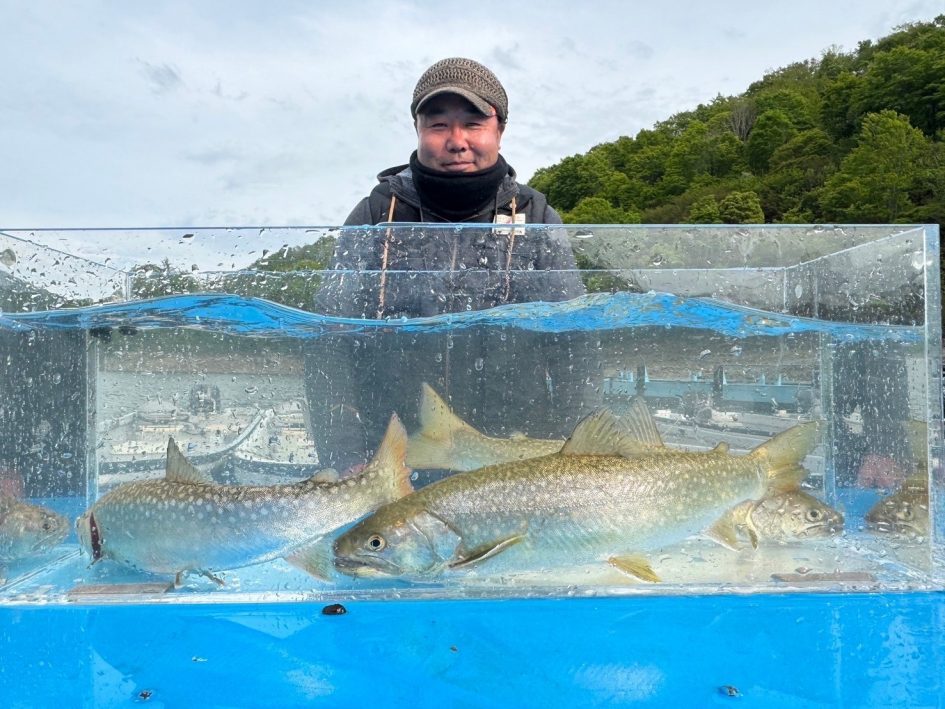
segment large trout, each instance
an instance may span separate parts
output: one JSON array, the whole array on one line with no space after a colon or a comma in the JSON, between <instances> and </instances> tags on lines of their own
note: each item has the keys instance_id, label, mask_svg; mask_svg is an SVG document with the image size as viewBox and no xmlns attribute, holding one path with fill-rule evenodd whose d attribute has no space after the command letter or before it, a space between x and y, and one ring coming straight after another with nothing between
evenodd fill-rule
<instances>
[{"instance_id":1,"label":"large trout","mask_svg":"<svg viewBox=\"0 0 945 709\"><path fill-rule=\"evenodd\" d=\"M146 572L175 574L178 584L184 572L197 572L219 582L212 572L257 564L304 551L309 545L317 547L320 538L411 491L410 471L405 465L406 433L395 415L374 458L356 477L330 482L317 475L299 483L265 486L229 486L212 483L182 455L172 438L169 442L165 479L133 482L118 487L96 502L77 522L79 541L95 562L107 558Z\"/></svg>"},{"instance_id":2,"label":"large trout","mask_svg":"<svg viewBox=\"0 0 945 709\"><path fill-rule=\"evenodd\" d=\"M447 469L457 471L468 471L491 465L543 456L559 452L565 443L564 439L544 439L532 438L520 433L504 438L488 436L457 416L429 384L422 383L419 416L421 427L408 438L407 465L414 469ZM641 398L635 398L624 420L626 426L644 426L645 430L629 430L640 441L634 452L655 452L662 444L654 421Z\"/></svg>"},{"instance_id":3,"label":"large trout","mask_svg":"<svg viewBox=\"0 0 945 709\"><path fill-rule=\"evenodd\" d=\"M780 434L743 456L732 456L724 444L709 452L679 452L666 449L640 453L659 444L658 439L641 441L630 431L656 431L651 421L622 421L604 410L583 419L559 453L517 462L494 465L448 477L384 506L340 536L334 543L335 567L352 576L390 575L422 580L474 569L482 574L531 571L603 561L632 576L651 581L659 580L642 554L701 532L732 506L747 499L758 499L774 491L795 489L807 473L799 464L817 442L818 423L803 423Z\"/></svg>"}]
</instances>

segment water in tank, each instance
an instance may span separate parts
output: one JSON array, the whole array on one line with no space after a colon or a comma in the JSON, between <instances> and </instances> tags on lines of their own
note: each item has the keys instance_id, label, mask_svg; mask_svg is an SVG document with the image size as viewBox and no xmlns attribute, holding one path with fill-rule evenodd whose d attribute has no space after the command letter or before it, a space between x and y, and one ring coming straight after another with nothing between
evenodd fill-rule
<instances>
[{"instance_id":1,"label":"water in tank","mask_svg":"<svg viewBox=\"0 0 945 709\"><path fill-rule=\"evenodd\" d=\"M941 325L937 228L928 226L388 226L349 228L6 231L0 234L0 344L5 368L0 414L0 475L3 509L0 604L187 602L373 598L442 598L941 589L942 584Z\"/></svg>"}]
</instances>

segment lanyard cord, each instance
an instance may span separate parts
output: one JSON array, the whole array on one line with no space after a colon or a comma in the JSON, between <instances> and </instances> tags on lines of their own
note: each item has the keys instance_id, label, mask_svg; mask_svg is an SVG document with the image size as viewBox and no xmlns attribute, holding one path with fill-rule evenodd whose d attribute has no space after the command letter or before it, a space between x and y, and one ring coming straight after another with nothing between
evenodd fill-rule
<instances>
[{"instance_id":1,"label":"lanyard cord","mask_svg":"<svg viewBox=\"0 0 945 709\"><path fill-rule=\"evenodd\" d=\"M508 302L510 294L511 267L512 255L514 245L517 231L516 226L516 198L513 197L510 204L511 212L511 230L508 245L508 250L506 263L505 286L503 302Z\"/></svg>"},{"instance_id":2,"label":"lanyard cord","mask_svg":"<svg viewBox=\"0 0 945 709\"><path fill-rule=\"evenodd\" d=\"M385 305L386 281L390 244L392 236L392 225L396 202L396 195L392 194L387 220L388 225L386 230L382 256L380 283L379 301L376 319L382 319Z\"/></svg>"}]
</instances>

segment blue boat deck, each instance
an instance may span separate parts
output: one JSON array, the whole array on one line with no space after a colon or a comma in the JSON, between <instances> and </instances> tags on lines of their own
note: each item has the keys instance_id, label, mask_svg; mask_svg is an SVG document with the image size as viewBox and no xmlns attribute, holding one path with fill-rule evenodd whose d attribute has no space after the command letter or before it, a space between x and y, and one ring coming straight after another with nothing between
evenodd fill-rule
<instances>
[{"instance_id":1,"label":"blue boat deck","mask_svg":"<svg viewBox=\"0 0 945 709\"><path fill-rule=\"evenodd\" d=\"M682 596L546 600L370 601L347 602L345 615L322 615L322 603L190 605L11 607L0 608L0 696L7 707L62 706L246 707L359 706L465 707L613 706L870 707L945 705L942 682L945 666L945 593Z\"/></svg>"}]
</instances>

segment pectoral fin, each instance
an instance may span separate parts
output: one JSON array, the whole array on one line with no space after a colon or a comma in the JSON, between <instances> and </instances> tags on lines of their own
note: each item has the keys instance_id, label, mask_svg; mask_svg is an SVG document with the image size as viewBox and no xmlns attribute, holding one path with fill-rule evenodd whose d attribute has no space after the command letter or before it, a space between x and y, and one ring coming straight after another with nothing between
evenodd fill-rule
<instances>
[{"instance_id":1,"label":"pectoral fin","mask_svg":"<svg viewBox=\"0 0 945 709\"><path fill-rule=\"evenodd\" d=\"M661 580L657 574L653 571L647 559L641 556L633 555L625 555L623 556L613 556L608 559L608 563L621 572L644 581L659 583Z\"/></svg>"},{"instance_id":2,"label":"pectoral fin","mask_svg":"<svg viewBox=\"0 0 945 709\"><path fill-rule=\"evenodd\" d=\"M470 566L486 560L497 555L525 539L525 534L519 534L511 537L481 545L471 550L466 550L461 547L457 550L454 560L449 565L450 568L462 568Z\"/></svg>"},{"instance_id":3,"label":"pectoral fin","mask_svg":"<svg viewBox=\"0 0 945 709\"><path fill-rule=\"evenodd\" d=\"M171 588L178 589L182 587L184 577L189 573L194 573L207 578L215 583L219 586L225 586L224 580L214 575L211 571L200 569L186 569L176 573L174 581Z\"/></svg>"},{"instance_id":4,"label":"pectoral fin","mask_svg":"<svg viewBox=\"0 0 945 709\"><path fill-rule=\"evenodd\" d=\"M734 551L739 551L738 542L736 529L732 517L730 513L726 513L723 517L719 518L710 528L705 531L705 536L724 547Z\"/></svg>"},{"instance_id":5,"label":"pectoral fin","mask_svg":"<svg viewBox=\"0 0 945 709\"><path fill-rule=\"evenodd\" d=\"M722 546L734 551L739 551L738 538L739 529L748 536L753 548L758 548L758 535L752 521L751 514L757 502L749 500L741 503L730 509L721 517L705 532L706 536Z\"/></svg>"},{"instance_id":6,"label":"pectoral fin","mask_svg":"<svg viewBox=\"0 0 945 709\"><path fill-rule=\"evenodd\" d=\"M285 558L289 563L322 581L331 581L333 568L332 557L332 545L330 537L324 536L303 546Z\"/></svg>"}]
</instances>

